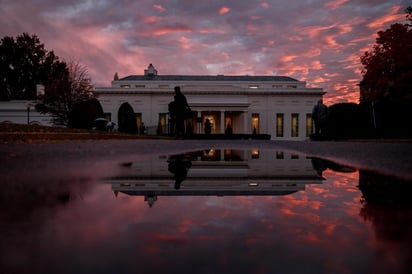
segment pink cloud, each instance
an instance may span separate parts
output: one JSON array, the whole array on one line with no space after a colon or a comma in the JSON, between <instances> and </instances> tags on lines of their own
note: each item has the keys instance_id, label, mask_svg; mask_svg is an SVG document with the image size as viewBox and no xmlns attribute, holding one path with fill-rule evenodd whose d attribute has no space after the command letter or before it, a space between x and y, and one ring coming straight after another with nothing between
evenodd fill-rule
<instances>
[{"instance_id":1,"label":"pink cloud","mask_svg":"<svg viewBox=\"0 0 412 274\"><path fill-rule=\"evenodd\" d=\"M310 69L316 70L320 70L325 66L319 61L318 60L311 62L310 66L312 68Z\"/></svg>"},{"instance_id":2,"label":"pink cloud","mask_svg":"<svg viewBox=\"0 0 412 274\"><path fill-rule=\"evenodd\" d=\"M154 16L148 16L150 17L145 17L143 18L143 22L148 23L155 23L161 20L160 17Z\"/></svg>"},{"instance_id":3,"label":"pink cloud","mask_svg":"<svg viewBox=\"0 0 412 274\"><path fill-rule=\"evenodd\" d=\"M398 13L403 11L401 6L393 6L388 13L378 18L377 18L367 25L369 29L381 29L386 25L393 22L400 21L405 18L405 14L403 13Z\"/></svg>"},{"instance_id":4,"label":"pink cloud","mask_svg":"<svg viewBox=\"0 0 412 274\"><path fill-rule=\"evenodd\" d=\"M161 5L159 4L154 4L153 7L154 9L158 10L158 11L163 13L164 12L167 10Z\"/></svg>"},{"instance_id":5,"label":"pink cloud","mask_svg":"<svg viewBox=\"0 0 412 274\"><path fill-rule=\"evenodd\" d=\"M223 34L226 32L222 29L201 29L197 31L202 34L211 34L215 33L219 34Z\"/></svg>"},{"instance_id":6,"label":"pink cloud","mask_svg":"<svg viewBox=\"0 0 412 274\"><path fill-rule=\"evenodd\" d=\"M349 1L347 0L334 0L329 2L324 5L325 8L328 9L334 10L340 7L345 4L345 3Z\"/></svg>"},{"instance_id":7,"label":"pink cloud","mask_svg":"<svg viewBox=\"0 0 412 274\"><path fill-rule=\"evenodd\" d=\"M267 2L263 2L259 5L261 5L261 7L265 8L269 8L269 4Z\"/></svg>"},{"instance_id":8,"label":"pink cloud","mask_svg":"<svg viewBox=\"0 0 412 274\"><path fill-rule=\"evenodd\" d=\"M219 14L224 15L222 14L226 14L230 12L230 8L226 7L223 7L219 9Z\"/></svg>"}]
</instances>

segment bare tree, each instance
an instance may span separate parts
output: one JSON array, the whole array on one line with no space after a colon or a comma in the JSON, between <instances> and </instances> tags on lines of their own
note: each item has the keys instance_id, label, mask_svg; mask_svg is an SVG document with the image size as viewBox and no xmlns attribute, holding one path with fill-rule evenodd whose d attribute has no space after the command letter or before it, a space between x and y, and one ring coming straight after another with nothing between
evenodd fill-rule
<instances>
[{"instance_id":1,"label":"bare tree","mask_svg":"<svg viewBox=\"0 0 412 274\"><path fill-rule=\"evenodd\" d=\"M70 126L70 119L74 106L94 98L93 87L87 68L74 61L70 61L68 64L63 62L61 64L61 68L54 70L59 73L50 73L49 78L51 78L49 81L50 84L45 86L45 94L39 98L40 103L35 106L37 110L43 113L52 113L54 125L55 124ZM67 71L67 77L62 77L58 75L65 75L63 71Z\"/></svg>"},{"instance_id":2,"label":"bare tree","mask_svg":"<svg viewBox=\"0 0 412 274\"><path fill-rule=\"evenodd\" d=\"M91 81L91 77L90 77L86 66L84 66L77 62L73 61L69 61L68 64L69 74L69 78L71 85L71 94L73 98L74 103L87 100L94 98L93 87Z\"/></svg>"}]
</instances>

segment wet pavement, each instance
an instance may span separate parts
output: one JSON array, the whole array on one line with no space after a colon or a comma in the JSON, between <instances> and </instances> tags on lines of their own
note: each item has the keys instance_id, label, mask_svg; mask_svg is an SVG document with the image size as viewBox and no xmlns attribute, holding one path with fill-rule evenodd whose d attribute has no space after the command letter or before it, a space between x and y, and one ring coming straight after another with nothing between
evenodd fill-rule
<instances>
[{"instance_id":1,"label":"wet pavement","mask_svg":"<svg viewBox=\"0 0 412 274\"><path fill-rule=\"evenodd\" d=\"M410 196L412 192L412 147L411 143L345 142L282 142L250 140L138 140L93 141L0 145L0 166L2 189L0 193L0 234L0 273L289 273L409 273L412 268L412 200Z\"/></svg>"}]
</instances>

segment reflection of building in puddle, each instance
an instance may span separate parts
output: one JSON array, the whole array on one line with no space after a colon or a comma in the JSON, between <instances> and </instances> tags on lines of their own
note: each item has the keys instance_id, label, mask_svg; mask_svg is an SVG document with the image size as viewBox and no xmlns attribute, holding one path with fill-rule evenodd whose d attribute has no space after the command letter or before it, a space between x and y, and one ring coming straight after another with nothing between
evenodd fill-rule
<instances>
[{"instance_id":1,"label":"reflection of building in puddle","mask_svg":"<svg viewBox=\"0 0 412 274\"><path fill-rule=\"evenodd\" d=\"M144 196L146 201L151 205L157 200L158 196L169 196L196 195L205 196L209 195L218 196L249 195L287 195L305 189L305 184L322 184L323 177L313 168L312 160L304 156L281 152L252 150L253 151L233 150L215 150L211 149L201 151L169 156L153 156L145 161L126 164L125 169L121 175L110 178L107 182L112 183L112 188L116 195L120 192L129 195L135 195Z\"/></svg>"}]
</instances>

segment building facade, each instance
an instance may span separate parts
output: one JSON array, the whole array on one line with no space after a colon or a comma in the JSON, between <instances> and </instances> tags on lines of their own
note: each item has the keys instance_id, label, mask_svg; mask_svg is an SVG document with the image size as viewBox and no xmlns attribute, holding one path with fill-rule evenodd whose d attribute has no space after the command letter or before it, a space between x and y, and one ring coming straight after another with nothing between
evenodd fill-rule
<instances>
[{"instance_id":1,"label":"building facade","mask_svg":"<svg viewBox=\"0 0 412 274\"><path fill-rule=\"evenodd\" d=\"M269 134L272 140L306 140L312 133L313 129L311 114L313 106L325 94L321 88L308 88L304 82L286 76L232 76L218 75L214 76L200 75L160 75L151 63L142 75L133 75L118 79L117 74L110 87L95 87L95 93L102 106L107 119L117 123L121 117L123 108L133 109L138 129L143 124L148 127L150 133L164 134L168 132L169 120L168 105L173 99L175 86L180 86L193 112L193 116L186 121L186 125L196 134L204 134L204 122L208 119L212 125L212 134L223 134L229 124L234 134Z\"/></svg>"}]
</instances>

